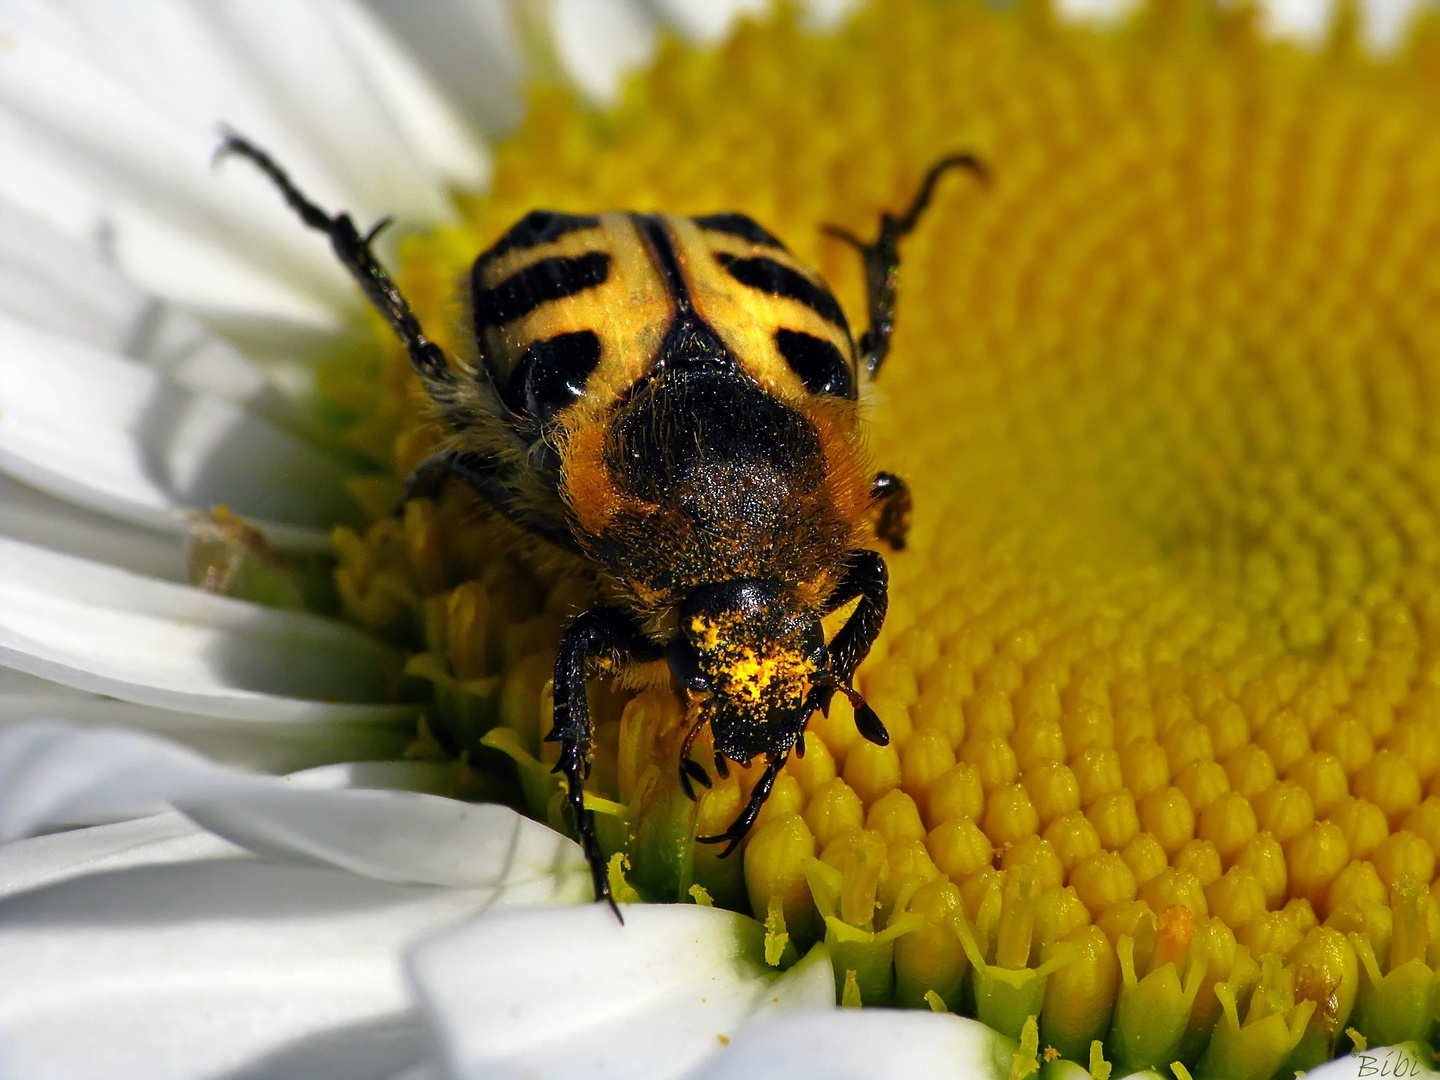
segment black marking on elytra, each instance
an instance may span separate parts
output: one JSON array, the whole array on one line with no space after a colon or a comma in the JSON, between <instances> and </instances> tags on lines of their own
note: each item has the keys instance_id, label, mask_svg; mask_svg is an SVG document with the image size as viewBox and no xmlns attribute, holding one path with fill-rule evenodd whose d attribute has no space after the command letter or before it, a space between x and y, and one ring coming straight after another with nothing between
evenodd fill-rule
<instances>
[{"instance_id":1,"label":"black marking on elytra","mask_svg":"<svg viewBox=\"0 0 1440 1080\"><path fill-rule=\"evenodd\" d=\"M735 236L755 244L785 250L785 245L750 217L736 212L724 212L693 218L695 225L704 230Z\"/></svg>"},{"instance_id":2,"label":"black marking on elytra","mask_svg":"<svg viewBox=\"0 0 1440 1080\"><path fill-rule=\"evenodd\" d=\"M702 367L726 371L738 370L733 359L716 332L709 325L692 313L687 312L677 317L670 327L661 346L657 367L661 370L683 367Z\"/></svg>"},{"instance_id":3,"label":"black marking on elytra","mask_svg":"<svg viewBox=\"0 0 1440 1080\"><path fill-rule=\"evenodd\" d=\"M848 333L848 325L842 310L831 293L788 266L767 257L742 258L723 252L716 252L715 257L737 282L771 295L792 299L810 308L823 318L837 325Z\"/></svg>"},{"instance_id":4,"label":"black marking on elytra","mask_svg":"<svg viewBox=\"0 0 1440 1080\"><path fill-rule=\"evenodd\" d=\"M716 332L695 312L678 259L663 221L659 216L635 214L632 218L653 252L659 269L675 308L675 317L664 338L657 359L657 368L661 370L683 366L699 366L732 371L737 370L734 360Z\"/></svg>"},{"instance_id":5,"label":"black marking on elytra","mask_svg":"<svg viewBox=\"0 0 1440 1080\"><path fill-rule=\"evenodd\" d=\"M532 210L518 221L490 248L480 256L479 262L490 263L513 250L524 250L552 242L571 232L599 226L599 218L595 215L577 215L548 210Z\"/></svg>"},{"instance_id":6,"label":"black marking on elytra","mask_svg":"<svg viewBox=\"0 0 1440 1080\"><path fill-rule=\"evenodd\" d=\"M593 252L575 257L552 257L543 259L518 271L494 287L486 288L481 281L483 262L477 262L472 275L472 305L476 327L499 326L523 317L548 302L571 296L603 283L609 275L610 255L603 252Z\"/></svg>"},{"instance_id":7,"label":"black marking on elytra","mask_svg":"<svg viewBox=\"0 0 1440 1080\"><path fill-rule=\"evenodd\" d=\"M600 339L593 330L580 330L532 343L517 363L503 396L506 404L514 413L527 415L542 425L549 423L559 413L584 395L586 382L598 363L601 351Z\"/></svg>"},{"instance_id":8,"label":"black marking on elytra","mask_svg":"<svg viewBox=\"0 0 1440 1080\"><path fill-rule=\"evenodd\" d=\"M657 215L635 214L631 217L653 252L668 292L677 308L678 315L692 310L691 299L672 244L662 219Z\"/></svg>"},{"instance_id":9,"label":"black marking on elytra","mask_svg":"<svg viewBox=\"0 0 1440 1080\"><path fill-rule=\"evenodd\" d=\"M840 352L831 342L804 332L781 328L775 334L776 346L790 367L801 379L811 393L832 395L848 399L854 397L854 382L850 367Z\"/></svg>"}]
</instances>

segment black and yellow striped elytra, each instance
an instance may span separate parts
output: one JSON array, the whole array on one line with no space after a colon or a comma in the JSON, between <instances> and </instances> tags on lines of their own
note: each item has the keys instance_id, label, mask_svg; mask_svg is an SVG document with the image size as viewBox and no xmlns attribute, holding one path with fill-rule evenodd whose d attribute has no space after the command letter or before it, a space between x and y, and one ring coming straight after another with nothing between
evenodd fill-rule
<instances>
[{"instance_id":1,"label":"black and yellow striped elytra","mask_svg":"<svg viewBox=\"0 0 1440 1080\"><path fill-rule=\"evenodd\" d=\"M336 254L396 331L450 436L407 482L407 497L434 492L450 475L466 481L509 521L582 562L601 586L606 601L572 619L559 645L554 677L553 724L572 822L591 869L596 898L611 901L605 865L583 797L594 735L584 688L590 665L650 665L669 676L686 706L691 726L680 750L679 780L688 795L712 780L689 754L708 729L716 772L763 757L766 765L741 814L721 835L696 838L732 851L743 841L792 749L804 754L804 724L839 691L851 700L861 736L885 744L885 726L850 684L880 630L887 607L887 571L874 540L902 548L911 500L900 478L870 467L858 405L861 386L886 359L893 323L900 240L914 228L941 174L955 167L986 175L970 155L949 156L933 164L903 216L883 215L873 243L832 228L861 253L867 282L869 325L857 342L832 291L762 226L741 214L528 213L474 261L467 282L474 356L453 363L429 340L405 301L347 214L329 215L307 199L264 151L232 134L220 149L249 159L267 174L306 224L328 234ZM828 642L821 620L853 603L853 609Z\"/></svg>"},{"instance_id":2,"label":"black and yellow striped elytra","mask_svg":"<svg viewBox=\"0 0 1440 1080\"><path fill-rule=\"evenodd\" d=\"M621 213L574 215L539 210L528 214L475 262L470 275L471 312L486 371L511 418L537 432L582 397L619 401L658 371L697 359L724 363L783 400L820 392L854 400L858 387L855 347L842 311L827 287L756 223L736 213L697 218Z\"/></svg>"}]
</instances>

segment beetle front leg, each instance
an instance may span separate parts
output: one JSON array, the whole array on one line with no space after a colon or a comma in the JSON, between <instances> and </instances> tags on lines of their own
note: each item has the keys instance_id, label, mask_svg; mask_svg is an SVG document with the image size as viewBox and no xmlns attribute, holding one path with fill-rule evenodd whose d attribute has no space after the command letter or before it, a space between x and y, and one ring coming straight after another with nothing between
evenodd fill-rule
<instances>
[{"instance_id":1,"label":"beetle front leg","mask_svg":"<svg viewBox=\"0 0 1440 1080\"><path fill-rule=\"evenodd\" d=\"M661 650L648 640L625 612L615 608L596 608L578 615L567 627L555 665L553 691L553 725L545 740L561 743L561 757L553 771L564 774L572 823L590 869L596 901L606 900L623 923L623 919L610 891L605 864L595 835L593 816L584 806L584 780L588 776L593 739L593 727L585 691L586 670L589 661L607 655L620 662L631 661L646 662L660 658Z\"/></svg>"},{"instance_id":2,"label":"beetle front leg","mask_svg":"<svg viewBox=\"0 0 1440 1080\"><path fill-rule=\"evenodd\" d=\"M785 740L781 748L767 755L767 766L755 786L746 805L740 814L725 831L717 835L696 837L697 842L707 844L727 844L718 857L724 858L730 855L743 841L754 824L776 781L779 771L784 765L792 748L802 737L804 728L814 710L813 698L795 716L790 730L785 733Z\"/></svg>"},{"instance_id":3,"label":"beetle front leg","mask_svg":"<svg viewBox=\"0 0 1440 1080\"><path fill-rule=\"evenodd\" d=\"M769 756L766 768L757 782L745 807L733 823L723 832L717 835L696 837L696 842L706 844L727 844L718 857L724 858L730 855L744 839L753 825L764 803L772 790L780 769L788 756L788 747L785 752Z\"/></svg>"},{"instance_id":4,"label":"beetle front leg","mask_svg":"<svg viewBox=\"0 0 1440 1080\"><path fill-rule=\"evenodd\" d=\"M270 179L288 204L307 226L327 235L336 256L407 349L411 363L433 400L443 408L454 401L459 379L441 349L428 337L403 295L376 258L371 245L378 232L389 222L386 218L362 235L346 212L331 215L308 198L269 154L236 132L226 132L215 154L216 162L231 154L248 160Z\"/></svg>"},{"instance_id":5,"label":"beetle front leg","mask_svg":"<svg viewBox=\"0 0 1440 1080\"><path fill-rule=\"evenodd\" d=\"M884 559L877 553L866 549L850 553L845 574L824 606L827 615L859 596L860 602L845 624L835 636L829 647L831 670L837 679L848 685L853 678L854 672L870 650L883 625L888 608L888 571Z\"/></svg>"},{"instance_id":6,"label":"beetle front leg","mask_svg":"<svg viewBox=\"0 0 1440 1080\"><path fill-rule=\"evenodd\" d=\"M878 715L851 686L855 670L868 654L882 627L888 607L888 570L882 557L874 551L858 550L850 554L845 575L824 605L824 614L830 614L858 597L860 602L828 646L830 684L817 684L812 692L813 706L828 714L829 703L836 689L845 694L854 707L856 726L862 736L872 743L888 745L889 735Z\"/></svg>"}]
</instances>

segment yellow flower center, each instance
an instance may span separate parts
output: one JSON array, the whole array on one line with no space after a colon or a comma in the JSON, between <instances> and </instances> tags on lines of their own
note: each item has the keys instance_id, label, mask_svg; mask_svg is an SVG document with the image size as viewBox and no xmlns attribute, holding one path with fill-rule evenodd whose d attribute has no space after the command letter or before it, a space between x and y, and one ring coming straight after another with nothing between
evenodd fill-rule
<instances>
[{"instance_id":1,"label":"yellow flower center","mask_svg":"<svg viewBox=\"0 0 1440 1080\"><path fill-rule=\"evenodd\" d=\"M1376 63L1337 43L1316 55L1257 39L1248 18L1184 0L1156 0L1123 31L1065 29L1034 6L1000 15L968 2L878 6L832 37L810 37L789 17L743 28L717 52L668 45L616 109L597 114L556 93L537 94L525 127L499 149L492 193L462 200L466 225L408 242L400 276L432 334L462 356L453 286L474 256L528 209L750 213L828 278L855 322L863 322L862 279L852 251L820 235L826 221L868 234L881 210L898 210L929 163L951 150L974 150L994 174L990 188L944 181L922 226L905 242L896 344L868 408L876 464L908 479L916 496L911 548L891 556L891 613L856 681L893 736L885 748L860 739L843 699L809 724L806 755L786 765L740 863L689 842L729 825L759 774L737 769L693 806L677 793L676 750L687 728L673 692L593 689L599 736L591 789L612 801L607 845L629 849L632 882L651 898L688 899L697 883L718 902L753 909L782 944L830 943L846 999L968 1010L1040 1053L1123 1070L1185 1062L1199 1078L1286 1075L1348 1048L1427 1036L1440 921L1430 890L1440 838L1440 258L1440 137L1423 33L1406 58ZM517 759L531 811L562 825L541 759L550 667L563 622L593 598L587 581L484 524L464 491L384 519L400 477L432 446L437 432L395 349L393 366L370 385L340 377L361 439L393 445L392 475L354 484L378 518L366 535L340 531L340 589L351 616L412 646L411 672L435 684L434 734L483 765L498 747Z\"/></svg>"}]
</instances>

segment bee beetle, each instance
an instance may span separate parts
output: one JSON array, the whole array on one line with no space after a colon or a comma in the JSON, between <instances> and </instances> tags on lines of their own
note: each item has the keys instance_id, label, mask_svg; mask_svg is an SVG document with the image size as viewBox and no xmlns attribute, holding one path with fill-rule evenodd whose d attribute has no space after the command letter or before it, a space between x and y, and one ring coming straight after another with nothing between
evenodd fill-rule
<instances>
[{"instance_id":1,"label":"bee beetle","mask_svg":"<svg viewBox=\"0 0 1440 1080\"><path fill-rule=\"evenodd\" d=\"M887 567L872 541L903 547L912 499L899 477L870 467L858 407L861 377L874 378L886 358L892 334L901 238L912 231L944 172L962 168L985 181L985 169L971 154L948 155L932 165L902 216L883 214L873 243L833 226L826 230L859 250L867 282L869 328L856 340L831 290L758 223L736 212L690 218L659 214L530 212L476 259L469 274L469 311L477 362L453 364L429 338L371 249L377 226L362 236L347 213L329 214L310 201L262 149L231 133L217 152L245 157L265 173L307 225L328 235L336 255L399 336L451 438L406 481L406 498L433 493L452 475L468 483L506 517L541 539L584 559L596 570L610 602L575 616L564 633L553 674L553 730L574 828L591 870L596 899L614 903L584 792L594 732L584 689L588 665L664 662L694 716L678 762L680 784L691 798L711 777L689 754L695 737L709 725L717 774L763 756L767 764L739 817L722 834L697 838L730 854L747 835L792 749L803 755L805 722L838 692L849 697L861 736L883 746L890 739L882 722L850 684L880 631L887 609ZM828 643L821 619L854 601L854 611Z\"/></svg>"}]
</instances>

